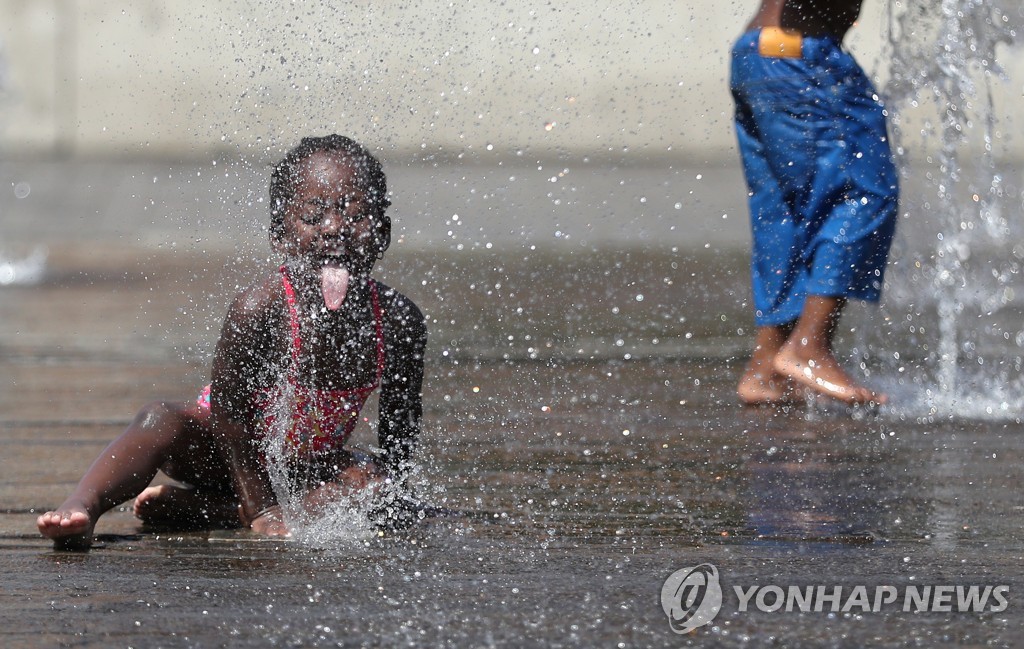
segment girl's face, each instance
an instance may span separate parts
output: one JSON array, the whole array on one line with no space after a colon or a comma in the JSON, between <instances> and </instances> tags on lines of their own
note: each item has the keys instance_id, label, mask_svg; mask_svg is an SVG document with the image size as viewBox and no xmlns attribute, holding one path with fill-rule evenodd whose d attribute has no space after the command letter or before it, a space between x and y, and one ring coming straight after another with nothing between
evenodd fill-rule
<instances>
[{"instance_id":1,"label":"girl's face","mask_svg":"<svg viewBox=\"0 0 1024 649\"><path fill-rule=\"evenodd\" d=\"M314 271L328 265L345 267L353 277L363 277L369 274L378 255L386 245L386 229L389 223L372 200L351 161L325 152L317 152L300 163L298 178L292 197L285 210L282 235L276 246L280 251L309 263Z\"/></svg>"}]
</instances>

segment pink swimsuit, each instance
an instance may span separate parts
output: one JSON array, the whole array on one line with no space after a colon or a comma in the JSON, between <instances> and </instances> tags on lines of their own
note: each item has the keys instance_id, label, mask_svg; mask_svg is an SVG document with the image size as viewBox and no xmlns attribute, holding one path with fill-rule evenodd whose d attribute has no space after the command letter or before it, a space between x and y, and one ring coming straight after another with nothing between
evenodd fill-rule
<instances>
[{"instance_id":1,"label":"pink swimsuit","mask_svg":"<svg viewBox=\"0 0 1024 649\"><path fill-rule=\"evenodd\" d=\"M289 373L287 388L277 387L266 390L257 398L256 403L263 413L264 431L272 430L277 423L276 411L281 404L282 393L287 391L294 395L291 422L287 428L286 437L290 447L300 454L316 454L341 449L358 423L358 416L368 397L380 384L384 366L384 346L382 322L376 283L371 280L370 285L376 333L376 381L369 386L349 389L318 389L300 385L294 371ZM289 310L292 339L292 363L294 368L298 367L301 340L295 294L284 267L281 267L282 278ZM197 399L199 407L209 409L210 386L206 386Z\"/></svg>"}]
</instances>

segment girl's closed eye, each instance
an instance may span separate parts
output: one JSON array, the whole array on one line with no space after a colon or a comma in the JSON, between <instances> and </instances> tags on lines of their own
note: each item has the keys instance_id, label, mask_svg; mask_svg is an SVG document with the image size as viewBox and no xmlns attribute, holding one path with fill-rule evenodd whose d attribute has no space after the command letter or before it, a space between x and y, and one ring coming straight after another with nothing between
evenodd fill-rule
<instances>
[{"instance_id":1,"label":"girl's closed eye","mask_svg":"<svg viewBox=\"0 0 1024 649\"><path fill-rule=\"evenodd\" d=\"M366 219L373 212L364 202L353 196L345 196L335 204L321 199L311 199L306 202L307 209L303 210L300 220L309 225L316 225L323 222L329 211L334 210L351 223L357 223Z\"/></svg>"}]
</instances>

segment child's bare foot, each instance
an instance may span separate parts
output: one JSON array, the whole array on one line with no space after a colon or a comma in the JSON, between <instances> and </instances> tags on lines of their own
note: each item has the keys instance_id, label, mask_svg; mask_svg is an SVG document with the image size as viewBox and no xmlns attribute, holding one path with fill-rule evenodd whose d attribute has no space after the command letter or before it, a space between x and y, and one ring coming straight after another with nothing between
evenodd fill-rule
<instances>
[{"instance_id":1,"label":"child's bare foot","mask_svg":"<svg viewBox=\"0 0 1024 649\"><path fill-rule=\"evenodd\" d=\"M41 535L54 540L55 549L76 550L84 550L90 547L92 540L94 525L92 518L85 507L78 503L71 503L65 502L59 509L42 514L37 519L37 526Z\"/></svg>"},{"instance_id":2,"label":"child's bare foot","mask_svg":"<svg viewBox=\"0 0 1024 649\"><path fill-rule=\"evenodd\" d=\"M774 370L773 362L779 351L786 342L792 329L792 325L772 325L757 327L753 352L737 387L737 394L743 405L754 406L783 405L794 401L797 395L793 393L793 384L789 379Z\"/></svg>"},{"instance_id":3,"label":"child's bare foot","mask_svg":"<svg viewBox=\"0 0 1024 649\"><path fill-rule=\"evenodd\" d=\"M202 527L239 527L238 502L231 496L213 494L190 487L170 485L149 486L137 496L133 505L134 515L148 525L161 526Z\"/></svg>"},{"instance_id":4,"label":"child's bare foot","mask_svg":"<svg viewBox=\"0 0 1024 649\"><path fill-rule=\"evenodd\" d=\"M252 521L250 527L253 532L259 535L271 537L291 537L291 532L286 523L280 506L274 506L264 511Z\"/></svg>"},{"instance_id":5,"label":"child's bare foot","mask_svg":"<svg viewBox=\"0 0 1024 649\"><path fill-rule=\"evenodd\" d=\"M773 362L773 367L777 373L790 379L797 384L805 387L817 393L851 405L873 403L881 405L887 402L887 396L883 393L877 393L859 384L845 372L829 351L814 350L809 346L798 343L785 345Z\"/></svg>"},{"instance_id":6,"label":"child's bare foot","mask_svg":"<svg viewBox=\"0 0 1024 649\"><path fill-rule=\"evenodd\" d=\"M789 403L796 399L792 383L787 377L772 370L765 372L748 367L740 381L737 390L737 395L743 404L749 406L763 406Z\"/></svg>"}]
</instances>

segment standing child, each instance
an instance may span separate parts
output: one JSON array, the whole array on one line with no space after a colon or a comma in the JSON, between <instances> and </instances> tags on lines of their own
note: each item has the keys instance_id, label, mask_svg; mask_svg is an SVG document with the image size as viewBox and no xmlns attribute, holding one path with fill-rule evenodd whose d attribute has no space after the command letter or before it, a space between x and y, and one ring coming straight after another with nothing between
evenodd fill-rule
<instances>
[{"instance_id":1,"label":"standing child","mask_svg":"<svg viewBox=\"0 0 1024 649\"><path fill-rule=\"evenodd\" d=\"M37 518L40 532L65 548L88 548L97 519L112 507L135 496L134 513L145 522L232 527L242 525L269 537L289 534L269 474L278 466L312 509L340 493L404 486L419 432L426 327L423 315L408 298L370 278L374 264L390 245L391 226L385 174L376 157L348 137L307 137L274 168L270 185L272 249L284 255L284 264L256 285L237 294L225 318L213 361L212 382L194 404L155 403L143 408L129 427L102 452L61 507ZM357 457L343 448L371 391L380 388L378 434L382 455L375 460ZM184 485L147 486L159 470ZM273 439L285 450L279 462L266 445Z\"/></svg>"},{"instance_id":2,"label":"standing child","mask_svg":"<svg viewBox=\"0 0 1024 649\"><path fill-rule=\"evenodd\" d=\"M736 104L736 131L747 183L754 244L752 264L756 332L752 357L738 385L738 395L745 404L763 404L787 400L794 387L802 387L849 404L886 403L887 397L862 385L844 370L834 354L831 340L849 297L876 303L879 298L897 213L898 185L887 134L884 111L872 84L851 55L842 46L842 40L859 15L862 0L763 0L759 10L732 50L731 88Z\"/></svg>"}]
</instances>

